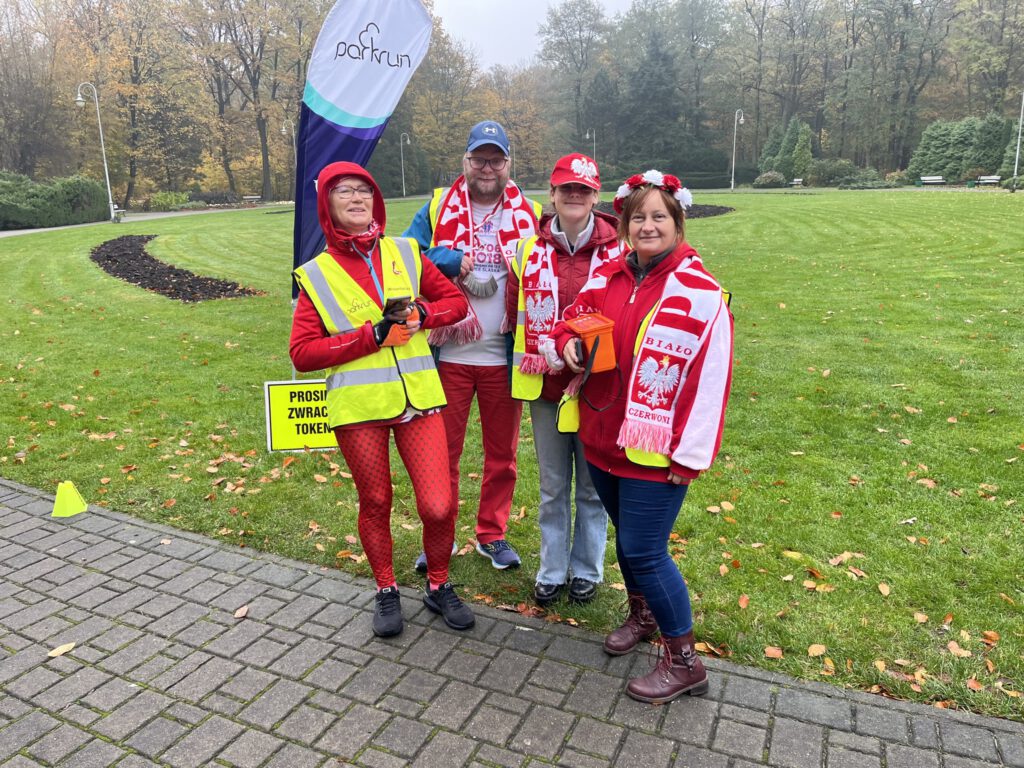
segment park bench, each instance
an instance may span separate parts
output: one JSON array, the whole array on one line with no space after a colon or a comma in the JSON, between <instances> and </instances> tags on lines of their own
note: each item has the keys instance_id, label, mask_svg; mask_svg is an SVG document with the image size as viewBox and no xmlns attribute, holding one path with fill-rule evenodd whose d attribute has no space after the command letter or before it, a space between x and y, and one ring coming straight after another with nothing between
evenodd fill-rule
<instances>
[{"instance_id":1,"label":"park bench","mask_svg":"<svg viewBox=\"0 0 1024 768\"><path fill-rule=\"evenodd\" d=\"M794 187L801 186L803 185L803 179L801 178L795 178L791 180L789 184Z\"/></svg>"},{"instance_id":2,"label":"park bench","mask_svg":"<svg viewBox=\"0 0 1024 768\"><path fill-rule=\"evenodd\" d=\"M994 184L998 185L1001 180L1001 175L990 175L988 176L978 176L977 182L979 185L984 184Z\"/></svg>"},{"instance_id":3,"label":"park bench","mask_svg":"<svg viewBox=\"0 0 1024 768\"><path fill-rule=\"evenodd\" d=\"M946 182L942 176L921 176L920 179L921 183L926 185L929 184L946 184Z\"/></svg>"},{"instance_id":4,"label":"park bench","mask_svg":"<svg viewBox=\"0 0 1024 768\"><path fill-rule=\"evenodd\" d=\"M123 217L126 212L126 210L119 207L115 206L113 210L113 216L112 221L115 223L120 223Z\"/></svg>"},{"instance_id":5,"label":"park bench","mask_svg":"<svg viewBox=\"0 0 1024 768\"><path fill-rule=\"evenodd\" d=\"M248 204L254 204L258 203L262 201L262 195L243 195L242 198L243 203Z\"/></svg>"}]
</instances>

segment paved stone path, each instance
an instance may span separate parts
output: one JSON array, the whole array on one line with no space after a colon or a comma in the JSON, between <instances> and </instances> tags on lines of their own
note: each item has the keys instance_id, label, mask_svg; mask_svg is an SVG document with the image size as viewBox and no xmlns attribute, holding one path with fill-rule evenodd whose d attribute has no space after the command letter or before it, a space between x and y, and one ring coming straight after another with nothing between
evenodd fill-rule
<instances>
[{"instance_id":1,"label":"paved stone path","mask_svg":"<svg viewBox=\"0 0 1024 768\"><path fill-rule=\"evenodd\" d=\"M620 766L651 768L738 768L763 764L796 768L964 768L968 766L1024 766L1024 725L897 702L713 660L711 694L654 708L623 696L623 678L651 663L645 653L609 659L594 634L476 606L477 627L469 633L453 633L423 607L416 592L403 589L406 632L396 640L375 640L370 630L371 585L364 580L220 543L97 508L64 521L50 518L53 496L0 479L0 766L136 767L153 765L305 768L311 766ZM46 653L72 641L73 651L51 660ZM249 614L240 620L232 614L245 604Z\"/></svg>"}]
</instances>

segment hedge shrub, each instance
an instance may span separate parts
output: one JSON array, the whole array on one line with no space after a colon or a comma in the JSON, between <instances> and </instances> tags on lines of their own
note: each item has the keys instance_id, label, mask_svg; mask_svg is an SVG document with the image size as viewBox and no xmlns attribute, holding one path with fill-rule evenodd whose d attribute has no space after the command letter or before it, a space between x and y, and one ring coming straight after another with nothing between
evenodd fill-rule
<instances>
[{"instance_id":1,"label":"hedge shrub","mask_svg":"<svg viewBox=\"0 0 1024 768\"><path fill-rule=\"evenodd\" d=\"M777 188L784 187L786 183L785 177L777 171L768 171L758 176L753 182L753 187L758 188Z\"/></svg>"},{"instance_id":2,"label":"hedge shrub","mask_svg":"<svg viewBox=\"0 0 1024 768\"><path fill-rule=\"evenodd\" d=\"M110 214L106 189L99 182L80 176L55 179L46 183L36 183L27 177L12 173L0 172L0 229L6 230L15 229L51 227L108 220Z\"/></svg>"}]
</instances>

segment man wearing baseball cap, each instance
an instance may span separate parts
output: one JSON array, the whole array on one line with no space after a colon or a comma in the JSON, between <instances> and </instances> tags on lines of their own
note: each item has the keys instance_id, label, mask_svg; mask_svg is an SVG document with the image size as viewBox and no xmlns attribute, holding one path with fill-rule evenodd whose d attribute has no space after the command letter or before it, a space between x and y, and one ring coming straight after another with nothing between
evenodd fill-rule
<instances>
[{"instance_id":1,"label":"man wearing baseball cap","mask_svg":"<svg viewBox=\"0 0 1024 768\"><path fill-rule=\"evenodd\" d=\"M477 552L489 558L496 569L517 567L521 560L506 538L516 476L516 456L522 405L511 397L508 368L511 363L511 340L505 314L504 298L515 242L535 234L541 207L524 196L518 186L509 180L509 140L503 127L495 121L482 121L471 128L462 162L463 173L450 188L435 189L431 201L418 212L403 236L416 238L427 257L468 297L470 308L466 320L430 333L430 345L440 347L438 369L448 404L443 413L447 435L451 477L451 502L457 514L459 494L459 467L473 398L476 394L483 437L484 464L476 526ZM426 556L422 553L415 566L424 573L427 568Z\"/></svg>"},{"instance_id":2,"label":"man wearing baseball cap","mask_svg":"<svg viewBox=\"0 0 1024 768\"><path fill-rule=\"evenodd\" d=\"M540 484L538 520L541 535L540 564L535 583L535 602L544 608L567 594L570 603L586 603L593 599L603 576L608 517L590 477L582 447L575 434L562 434L557 427L558 404L574 374L564 367L557 353L545 354L549 334L598 266L620 256L616 217L595 210L601 185L597 163L586 155L575 153L559 158L550 177L550 195L555 213L541 218L538 235L523 241L518 247L506 290L506 311L509 323L516 326L513 358L512 397L529 402ZM575 494L571 492L575 468Z\"/></svg>"}]
</instances>

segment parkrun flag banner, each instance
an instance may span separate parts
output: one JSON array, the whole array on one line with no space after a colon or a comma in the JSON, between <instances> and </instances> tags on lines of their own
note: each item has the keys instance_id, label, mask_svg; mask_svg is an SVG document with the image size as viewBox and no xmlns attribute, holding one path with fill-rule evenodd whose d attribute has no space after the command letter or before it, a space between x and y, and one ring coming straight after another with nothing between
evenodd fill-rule
<instances>
[{"instance_id":1,"label":"parkrun flag banner","mask_svg":"<svg viewBox=\"0 0 1024 768\"><path fill-rule=\"evenodd\" d=\"M324 249L324 239L318 220L315 181L321 169L331 162L344 161L366 164L409 80L424 58L429 46L432 23L420 0L338 0L326 18L312 53L301 108L299 133L297 137L295 226L294 231L294 266L299 266L318 255ZM297 295L297 287L293 282L293 297Z\"/></svg>"}]
</instances>

